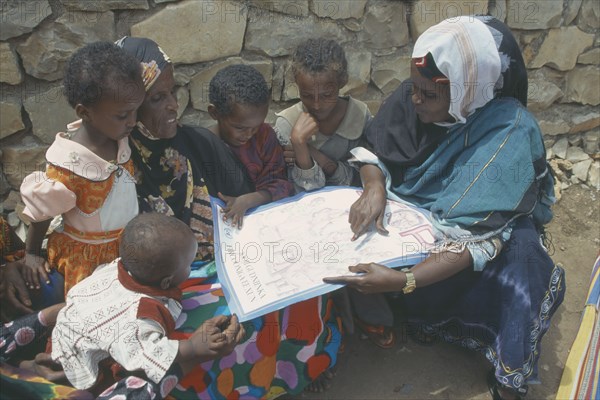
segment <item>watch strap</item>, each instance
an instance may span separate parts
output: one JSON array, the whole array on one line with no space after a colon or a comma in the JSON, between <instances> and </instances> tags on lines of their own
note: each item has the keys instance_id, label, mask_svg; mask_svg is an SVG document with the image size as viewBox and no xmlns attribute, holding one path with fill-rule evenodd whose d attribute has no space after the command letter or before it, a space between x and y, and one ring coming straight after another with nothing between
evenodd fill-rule
<instances>
[{"instance_id":1,"label":"watch strap","mask_svg":"<svg viewBox=\"0 0 600 400\"><path fill-rule=\"evenodd\" d=\"M412 292L416 289L416 281L414 275L409 268L404 268L400 270L406 274L406 284L402 290L403 294L408 294Z\"/></svg>"}]
</instances>

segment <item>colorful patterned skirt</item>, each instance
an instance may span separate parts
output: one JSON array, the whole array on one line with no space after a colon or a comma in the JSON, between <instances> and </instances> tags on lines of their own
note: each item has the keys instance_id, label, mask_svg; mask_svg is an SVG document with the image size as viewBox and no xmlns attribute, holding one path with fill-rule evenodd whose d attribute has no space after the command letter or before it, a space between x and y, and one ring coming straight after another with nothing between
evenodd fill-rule
<instances>
[{"instance_id":1,"label":"colorful patterned skirt","mask_svg":"<svg viewBox=\"0 0 600 400\"><path fill-rule=\"evenodd\" d=\"M236 346L232 354L217 360L203 363L179 382L171 396L178 399L205 399L274 398L284 393L295 394L300 392L323 372L335 365L341 339L338 321L332 309L332 302L326 295L292 305L284 309L244 323L246 334L244 340ZM230 315L222 290L217 285L205 284L185 288L182 302L184 310L177 324L179 332L184 332L180 337L188 336L204 321L219 314Z\"/></svg>"},{"instance_id":2,"label":"colorful patterned skirt","mask_svg":"<svg viewBox=\"0 0 600 400\"><path fill-rule=\"evenodd\" d=\"M216 360L199 364L196 369L180 380L169 396L178 399L203 399L274 398L285 393L295 394L300 392L323 372L335 365L341 337L337 319L333 313L331 300L325 296L295 304L287 308L244 323L246 336L230 355ZM178 332L175 338L182 339L188 336L207 319L220 314L230 314L221 289L212 284L188 286L184 294L184 311L178 322ZM19 393L18 398L35 398L39 399L58 398L87 398L88 393L49 382L28 372L13 368L3 363L0 367L2 371L2 385L0 397L4 398L9 393ZM36 350L29 348L34 342L46 343L34 334L47 335L51 329L40 325L37 314L32 314L0 327L0 360L2 361L19 352L34 350L28 357L32 357L43 348ZM137 398L135 393L152 393L159 399L166 395L180 375L175 372L157 384L133 377L123 379L100 395L102 399L117 398Z\"/></svg>"}]
</instances>

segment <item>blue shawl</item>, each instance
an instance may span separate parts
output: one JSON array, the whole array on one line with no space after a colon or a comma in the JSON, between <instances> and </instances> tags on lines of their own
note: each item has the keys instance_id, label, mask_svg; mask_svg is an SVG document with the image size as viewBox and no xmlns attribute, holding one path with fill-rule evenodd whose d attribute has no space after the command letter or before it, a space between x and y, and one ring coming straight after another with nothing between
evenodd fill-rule
<instances>
[{"instance_id":1,"label":"blue shawl","mask_svg":"<svg viewBox=\"0 0 600 400\"><path fill-rule=\"evenodd\" d=\"M533 116L515 98L500 98L491 101L468 117L466 123L452 126L437 147L420 165L407 167L401 182L392 184L392 176L381 160L374 160L385 174L388 193L394 199L408 202L431 211L434 223L452 241L466 241L483 240L501 233L511 221L522 215L532 215L536 225L540 226L550 221L552 217L550 206L554 203L553 179L547 168L542 134ZM362 156L360 161L371 162Z\"/></svg>"}]
</instances>

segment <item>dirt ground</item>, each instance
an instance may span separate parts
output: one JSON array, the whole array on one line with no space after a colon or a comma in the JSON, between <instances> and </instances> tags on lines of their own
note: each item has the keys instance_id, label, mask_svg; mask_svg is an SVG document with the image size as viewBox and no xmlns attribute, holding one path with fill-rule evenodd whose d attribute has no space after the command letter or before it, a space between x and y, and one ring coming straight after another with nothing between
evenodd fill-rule
<instances>
[{"instance_id":1,"label":"dirt ground","mask_svg":"<svg viewBox=\"0 0 600 400\"><path fill-rule=\"evenodd\" d=\"M467 399L478 400L491 398L484 379L490 366L482 355L454 346L440 343L430 347L422 346L405 337L400 339L393 349L382 350L355 335L348 338L345 351L339 358L337 375L332 383L332 388L324 393L298 395L293 400L306 399ZM594 261L599 252L600 236L600 192L577 185L564 191L561 199L554 207L555 217L549 227L554 249L551 255L554 261L563 265L566 270L567 292L563 303L553 318L551 328L542 341L542 353L539 364L539 376L542 383L538 385L531 385L527 399L554 399L570 347L576 335Z\"/></svg>"}]
</instances>

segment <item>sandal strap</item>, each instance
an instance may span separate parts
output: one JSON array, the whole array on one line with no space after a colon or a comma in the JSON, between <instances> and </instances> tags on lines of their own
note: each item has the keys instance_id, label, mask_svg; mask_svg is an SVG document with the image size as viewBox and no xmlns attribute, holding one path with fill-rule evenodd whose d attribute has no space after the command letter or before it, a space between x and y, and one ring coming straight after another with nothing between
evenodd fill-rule
<instances>
[{"instance_id":1,"label":"sandal strap","mask_svg":"<svg viewBox=\"0 0 600 400\"><path fill-rule=\"evenodd\" d=\"M392 328L387 328L382 325L371 325L364 322L357 318L355 318L356 324L371 341L377 346L384 349L388 349L394 346L396 341L396 337L394 332Z\"/></svg>"}]
</instances>

